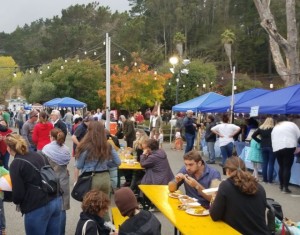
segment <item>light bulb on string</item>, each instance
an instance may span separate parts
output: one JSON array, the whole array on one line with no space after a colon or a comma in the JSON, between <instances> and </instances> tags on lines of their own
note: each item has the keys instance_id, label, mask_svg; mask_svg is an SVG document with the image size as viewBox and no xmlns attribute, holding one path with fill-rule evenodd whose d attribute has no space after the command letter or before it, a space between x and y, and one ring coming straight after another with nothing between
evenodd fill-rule
<instances>
[{"instance_id":1,"label":"light bulb on string","mask_svg":"<svg viewBox=\"0 0 300 235\"><path fill-rule=\"evenodd\" d=\"M32 70L30 68L29 73L32 74Z\"/></svg>"},{"instance_id":2,"label":"light bulb on string","mask_svg":"<svg viewBox=\"0 0 300 235\"><path fill-rule=\"evenodd\" d=\"M206 84L203 84L203 88L205 89L206 88Z\"/></svg>"},{"instance_id":3,"label":"light bulb on string","mask_svg":"<svg viewBox=\"0 0 300 235\"><path fill-rule=\"evenodd\" d=\"M65 69L64 68L63 64L62 66L61 64L61 70Z\"/></svg>"},{"instance_id":4,"label":"light bulb on string","mask_svg":"<svg viewBox=\"0 0 300 235\"><path fill-rule=\"evenodd\" d=\"M106 43L107 42L103 41L103 45L106 45Z\"/></svg>"},{"instance_id":5,"label":"light bulb on string","mask_svg":"<svg viewBox=\"0 0 300 235\"><path fill-rule=\"evenodd\" d=\"M139 74L141 71L140 67L138 70Z\"/></svg>"},{"instance_id":6,"label":"light bulb on string","mask_svg":"<svg viewBox=\"0 0 300 235\"><path fill-rule=\"evenodd\" d=\"M17 77L17 75L16 71L14 71L13 76L16 77Z\"/></svg>"},{"instance_id":7,"label":"light bulb on string","mask_svg":"<svg viewBox=\"0 0 300 235\"><path fill-rule=\"evenodd\" d=\"M171 84L169 81L168 85L170 86Z\"/></svg>"},{"instance_id":8,"label":"light bulb on string","mask_svg":"<svg viewBox=\"0 0 300 235\"><path fill-rule=\"evenodd\" d=\"M125 61L125 57L122 57L122 61L124 62Z\"/></svg>"},{"instance_id":9,"label":"light bulb on string","mask_svg":"<svg viewBox=\"0 0 300 235\"><path fill-rule=\"evenodd\" d=\"M97 54L97 52L95 50L93 54L96 56Z\"/></svg>"},{"instance_id":10,"label":"light bulb on string","mask_svg":"<svg viewBox=\"0 0 300 235\"><path fill-rule=\"evenodd\" d=\"M199 87L198 83L197 86L196 84L197 88Z\"/></svg>"},{"instance_id":11,"label":"light bulb on string","mask_svg":"<svg viewBox=\"0 0 300 235\"><path fill-rule=\"evenodd\" d=\"M270 89L273 89L274 87L274 85L271 81L270 85Z\"/></svg>"},{"instance_id":12,"label":"light bulb on string","mask_svg":"<svg viewBox=\"0 0 300 235\"><path fill-rule=\"evenodd\" d=\"M155 75L154 80L157 80L157 77Z\"/></svg>"},{"instance_id":13,"label":"light bulb on string","mask_svg":"<svg viewBox=\"0 0 300 235\"><path fill-rule=\"evenodd\" d=\"M155 75L157 75L157 71L155 69L154 74Z\"/></svg>"},{"instance_id":14,"label":"light bulb on string","mask_svg":"<svg viewBox=\"0 0 300 235\"><path fill-rule=\"evenodd\" d=\"M68 62L66 58L65 61L66 64Z\"/></svg>"},{"instance_id":15,"label":"light bulb on string","mask_svg":"<svg viewBox=\"0 0 300 235\"><path fill-rule=\"evenodd\" d=\"M50 66L48 64L47 69L50 69Z\"/></svg>"},{"instance_id":16,"label":"light bulb on string","mask_svg":"<svg viewBox=\"0 0 300 235\"><path fill-rule=\"evenodd\" d=\"M43 72L41 69L39 72L42 76Z\"/></svg>"},{"instance_id":17,"label":"light bulb on string","mask_svg":"<svg viewBox=\"0 0 300 235\"><path fill-rule=\"evenodd\" d=\"M134 62L134 66L137 66L137 62Z\"/></svg>"},{"instance_id":18,"label":"light bulb on string","mask_svg":"<svg viewBox=\"0 0 300 235\"><path fill-rule=\"evenodd\" d=\"M183 88L185 88L185 84L183 84Z\"/></svg>"},{"instance_id":19,"label":"light bulb on string","mask_svg":"<svg viewBox=\"0 0 300 235\"><path fill-rule=\"evenodd\" d=\"M80 59L77 59L77 63L81 62L80 61Z\"/></svg>"},{"instance_id":20,"label":"light bulb on string","mask_svg":"<svg viewBox=\"0 0 300 235\"><path fill-rule=\"evenodd\" d=\"M118 52L118 56L121 56L121 52Z\"/></svg>"},{"instance_id":21,"label":"light bulb on string","mask_svg":"<svg viewBox=\"0 0 300 235\"><path fill-rule=\"evenodd\" d=\"M84 54L87 55L87 51L84 51Z\"/></svg>"}]
</instances>

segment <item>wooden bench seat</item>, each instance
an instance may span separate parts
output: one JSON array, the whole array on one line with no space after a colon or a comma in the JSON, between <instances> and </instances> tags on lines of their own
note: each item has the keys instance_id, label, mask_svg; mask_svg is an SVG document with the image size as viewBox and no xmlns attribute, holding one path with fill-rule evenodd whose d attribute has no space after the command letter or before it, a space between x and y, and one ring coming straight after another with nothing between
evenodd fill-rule
<instances>
[{"instance_id":1,"label":"wooden bench seat","mask_svg":"<svg viewBox=\"0 0 300 235\"><path fill-rule=\"evenodd\" d=\"M129 218L127 216L125 217L122 216L118 208L116 207L112 207L111 210L112 217L112 221L115 226L117 230L119 230L119 226L126 220Z\"/></svg>"}]
</instances>

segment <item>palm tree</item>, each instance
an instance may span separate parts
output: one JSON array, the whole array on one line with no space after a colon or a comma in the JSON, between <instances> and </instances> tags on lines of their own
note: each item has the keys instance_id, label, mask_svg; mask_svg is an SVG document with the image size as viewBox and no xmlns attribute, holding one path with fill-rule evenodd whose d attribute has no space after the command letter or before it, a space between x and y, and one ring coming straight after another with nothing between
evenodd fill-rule
<instances>
[{"instance_id":1,"label":"palm tree","mask_svg":"<svg viewBox=\"0 0 300 235\"><path fill-rule=\"evenodd\" d=\"M230 68L232 72L232 68L231 51L232 45L236 39L234 32L233 33L230 29L226 29L221 35L221 40L223 45L224 43L224 47L227 57L228 55L230 67Z\"/></svg>"}]
</instances>

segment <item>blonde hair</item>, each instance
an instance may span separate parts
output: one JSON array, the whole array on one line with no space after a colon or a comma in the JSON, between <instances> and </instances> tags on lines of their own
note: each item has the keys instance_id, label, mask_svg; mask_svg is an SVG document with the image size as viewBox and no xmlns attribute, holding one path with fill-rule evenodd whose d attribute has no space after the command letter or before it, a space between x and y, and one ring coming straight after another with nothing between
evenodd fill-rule
<instances>
[{"instance_id":1,"label":"blonde hair","mask_svg":"<svg viewBox=\"0 0 300 235\"><path fill-rule=\"evenodd\" d=\"M263 130L270 129L274 127L274 119L272 117L268 117L264 122L259 128Z\"/></svg>"},{"instance_id":2,"label":"blonde hair","mask_svg":"<svg viewBox=\"0 0 300 235\"><path fill-rule=\"evenodd\" d=\"M8 134L5 139L5 142L9 148L18 154L23 155L27 154L29 152L27 143L25 139L21 136L18 134Z\"/></svg>"},{"instance_id":3,"label":"blonde hair","mask_svg":"<svg viewBox=\"0 0 300 235\"><path fill-rule=\"evenodd\" d=\"M138 149L142 149L142 143L146 141L147 139L148 141L148 137L145 131L141 129L139 129L135 132L139 132L140 134L139 138L136 139L133 144L133 148L135 149L140 148Z\"/></svg>"}]
</instances>

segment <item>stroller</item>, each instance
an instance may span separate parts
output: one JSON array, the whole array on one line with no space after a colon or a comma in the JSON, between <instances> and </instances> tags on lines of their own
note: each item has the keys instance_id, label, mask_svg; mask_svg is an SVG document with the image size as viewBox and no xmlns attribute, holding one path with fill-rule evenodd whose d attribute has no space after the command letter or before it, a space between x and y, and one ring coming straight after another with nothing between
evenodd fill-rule
<instances>
[{"instance_id":1,"label":"stroller","mask_svg":"<svg viewBox=\"0 0 300 235\"><path fill-rule=\"evenodd\" d=\"M291 233L288 226L287 225L284 221L284 218L281 205L273 199L269 198L267 198L267 210L268 208L267 215L267 223L270 234L274 235L278 234L276 235L282 234L287 235L291 234ZM276 228L275 219L276 218L281 221L282 225L282 227L280 231L276 232Z\"/></svg>"}]
</instances>

